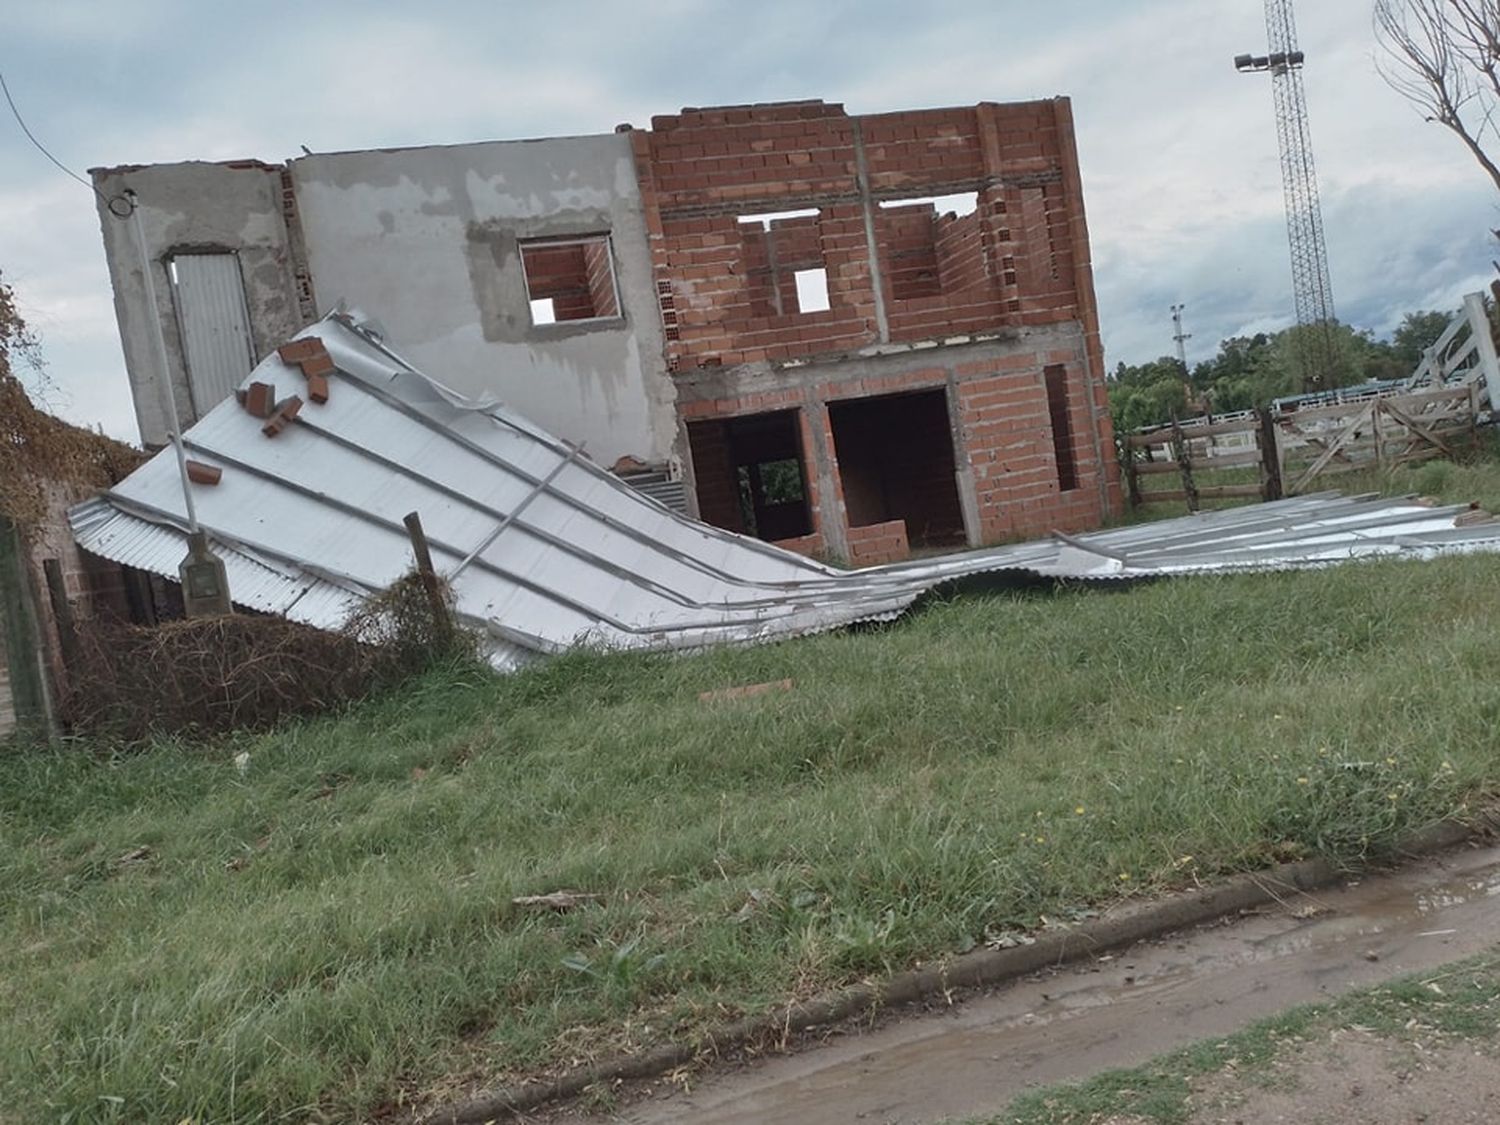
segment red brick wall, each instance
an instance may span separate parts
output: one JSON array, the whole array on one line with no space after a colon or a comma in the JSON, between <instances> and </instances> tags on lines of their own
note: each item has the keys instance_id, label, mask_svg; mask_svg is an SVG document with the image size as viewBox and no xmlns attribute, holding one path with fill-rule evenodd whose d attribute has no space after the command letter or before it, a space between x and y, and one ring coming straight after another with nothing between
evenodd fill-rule
<instances>
[{"instance_id":1,"label":"red brick wall","mask_svg":"<svg viewBox=\"0 0 1500 1125\"><path fill-rule=\"evenodd\" d=\"M620 315L618 296L616 292L609 245L607 240L601 239L584 245L584 257L587 268L587 280L594 317L612 318Z\"/></svg>"},{"instance_id":2,"label":"red brick wall","mask_svg":"<svg viewBox=\"0 0 1500 1125\"><path fill-rule=\"evenodd\" d=\"M706 493L699 444L717 420L801 407L802 450L813 482L808 493L814 529L829 544L838 542L838 530L856 528L872 511L857 479L847 481L839 465L835 427L827 411L845 400L929 390L948 396L956 426L955 463L971 471L980 543L1096 527L1121 505L1118 469L1102 387L1090 404L1083 362L1088 339L1074 335L1068 348L1051 341L1012 348L976 345L928 350L857 364L859 374L842 374L842 365L790 369L768 390L768 377L746 386L731 371L697 373L679 380L679 412L688 424L704 520L737 529L739 524L714 518L712 471ZM1060 487L1045 375L1048 366L1063 368L1077 488L1065 491ZM900 474L935 495L948 468L918 454L935 439L936 420L890 455L908 460ZM829 481L834 510L827 509L818 480ZM908 498L913 511L938 505ZM713 444L704 444L705 457L715 456ZM870 374L870 368L888 367L887 374ZM724 520L738 521L738 508ZM922 465L932 472L923 479Z\"/></svg>"},{"instance_id":3,"label":"red brick wall","mask_svg":"<svg viewBox=\"0 0 1500 1125\"><path fill-rule=\"evenodd\" d=\"M961 427L973 470L982 540L989 542L1039 536L1054 530L1070 530L1098 525L1109 512L1101 508L1101 484L1113 507L1118 507L1119 485L1107 413L1101 419L1106 455L1102 467L1094 449L1093 426L1076 353L1055 352L1041 357L1047 362L1038 366L1035 357L1008 357L959 366L968 377L959 383ZM1065 368L1076 486L1066 492L1061 487L1044 371L1049 364Z\"/></svg>"},{"instance_id":4,"label":"red brick wall","mask_svg":"<svg viewBox=\"0 0 1500 1125\"><path fill-rule=\"evenodd\" d=\"M883 261L888 301L937 296L943 291L938 262L936 240L936 214L933 205L925 203L881 208L879 212L882 229L880 239L884 252Z\"/></svg>"},{"instance_id":5,"label":"red brick wall","mask_svg":"<svg viewBox=\"0 0 1500 1125\"><path fill-rule=\"evenodd\" d=\"M1121 504L1105 394L1104 372L1070 102L1059 99L851 117L839 105L811 102L685 110L632 135L671 369L678 376L680 416L689 423L800 407L814 531L834 551L869 507L860 482L842 480L825 405L838 399L942 386L953 398L957 466L972 473L976 538L985 541L1096 526ZM1014 353L980 359L961 342L913 356L875 356L851 379L835 374L851 355L877 344L923 343L973 335L1019 339L1071 325L1066 351L1053 344L1017 345ZM1048 365L1063 366L1077 488L1061 490L1043 372ZM827 271L830 309L805 315L797 310L794 271L820 266ZM691 443L705 519L738 520L713 493L723 486L699 465L700 437ZM919 200L974 192L975 211L950 219ZM740 216L807 209L818 215L747 224Z\"/></svg>"},{"instance_id":6,"label":"red brick wall","mask_svg":"<svg viewBox=\"0 0 1500 1125\"><path fill-rule=\"evenodd\" d=\"M855 566L871 566L900 561L909 557L906 522L901 519L849 529L848 535L849 547L849 562Z\"/></svg>"},{"instance_id":7,"label":"red brick wall","mask_svg":"<svg viewBox=\"0 0 1500 1125\"><path fill-rule=\"evenodd\" d=\"M1045 324L1080 319L1096 334L1087 263L1087 240L1069 104L1059 100L849 117L839 105L810 102L693 110L653 119L652 130L633 134L653 257L669 330L668 361L672 370L784 360L850 351L881 340L865 219L868 201L878 244L874 267L883 272L889 340L912 341L1023 324ZM831 308L826 312L799 315L784 291L780 315L770 303L763 231L736 222L740 214L817 207L818 219L793 220L803 232L817 229L817 254L828 273ZM978 210L923 233L919 208L875 209L878 202L974 191L978 193ZM856 134L861 138L868 175L867 201L858 174ZM943 278L935 285L924 257L929 244Z\"/></svg>"},{"instance_id":8,"label":"red brick wall","mask_svg":"<svg viewBox=\"0 0 1500 1125\"><path fill-rule=\"evenodd\" d=\"M824 554L825 546L821 535L815 533L790 539L774 541L774 545L799 554L815 557Z\"/></svg>"},{"instance_id":9,"label":"red brick wall","mask_svg":"<svg viewBox=\"0 0 1500 1125\"><path fill-rule=\"evenodd\" d=\"M725 420L714 419L689 424L687 428L694 473L695 489L698 501L700 520L715 526L738 532L745 531L740 505L738 484L735 475Z\"/></svg>"}]
</instances>

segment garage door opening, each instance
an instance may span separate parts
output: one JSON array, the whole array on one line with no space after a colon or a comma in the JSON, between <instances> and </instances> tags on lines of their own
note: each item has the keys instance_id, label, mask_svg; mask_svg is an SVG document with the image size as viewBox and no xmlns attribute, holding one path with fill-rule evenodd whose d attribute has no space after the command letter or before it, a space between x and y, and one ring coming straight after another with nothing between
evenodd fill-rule
<instances>
[{"instance_id":1,"label":"garage door opening","mask_svg":"<svg viewBox=\"0 0 1500 1125\"><path fill-rule=\"evenodd\" d=\"M738 418L690 423L688 427L701 518L707 523L774 541L797 538L813 532L806 469L797 411L790 410Z\"/></svg>"},{"instance_id":2,"label":"garage door opening","mask_svg":"<svg viewBox=\"0 0 1500 1125\"><path fill-rule=\"evenodd\" d=\"M964 544L966 540L956 476L954 448L945 390L921 392L832 402L828 404L849 526L859 527L904 519L908 541L913 547L945 547Z\"/></svg>"}]
</instances>

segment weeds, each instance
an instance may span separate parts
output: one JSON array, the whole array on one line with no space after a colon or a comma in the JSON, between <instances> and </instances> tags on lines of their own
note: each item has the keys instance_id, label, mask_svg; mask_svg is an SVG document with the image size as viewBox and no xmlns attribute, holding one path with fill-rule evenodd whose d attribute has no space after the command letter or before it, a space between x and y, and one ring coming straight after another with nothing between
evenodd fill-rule
<instances>
[{"instance_id":1,"label":"weeds","mask_svg":"<svg viewBox=\"0 0 1500 1125\"><path fill-rule=\"evenodd\" d=\"M634 1000L640 995L646 977L667 962L667 954L646 955L640 950L644 935L638 934L607 950L607 956L591 957L578 951L562 959L563 968L590 978L604 989L612 1005L617 1007Z\"/></svg>"}]
</instances>

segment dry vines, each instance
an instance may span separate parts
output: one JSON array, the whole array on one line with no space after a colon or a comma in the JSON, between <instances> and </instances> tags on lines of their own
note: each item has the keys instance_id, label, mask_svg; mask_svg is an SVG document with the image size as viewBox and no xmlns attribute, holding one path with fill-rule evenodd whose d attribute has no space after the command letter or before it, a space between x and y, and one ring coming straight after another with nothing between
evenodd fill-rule
<instances>
[{"instance_id":1,"label":"dry vines","mask_svg":"<svg viewBox=\"0 0 1500 1125\"><path fill-rule=\"evenodd\" d=\"M126 444L66 423L40 410L31 401L13 367L15 361L40 369L39 345L16 309L12 289L0 280L0 515L22 526L34 526L45 518L49 482L104 488L118 481L140 464L144 455Z\"/></svg>"},{"instance_id":2,"label":"dry vines","mask_svg":"<svg viewBox=\"0 0 1500 1125\"><path fill-rule=\"evenodd\" d=\"M328 632L277 617L234 615L178 621L150 628L97 619L80 625L78 663L69 679L78 686L67 703L67 718L74 731L138 742L156 735L209 736L236 730L262 730L290 717L328 712L393 685L437 663L474 657L476 651L468 634L442 629L433 619L425 591L413 574L371 600L342 632Z\"/></svg>"}]
</instances>

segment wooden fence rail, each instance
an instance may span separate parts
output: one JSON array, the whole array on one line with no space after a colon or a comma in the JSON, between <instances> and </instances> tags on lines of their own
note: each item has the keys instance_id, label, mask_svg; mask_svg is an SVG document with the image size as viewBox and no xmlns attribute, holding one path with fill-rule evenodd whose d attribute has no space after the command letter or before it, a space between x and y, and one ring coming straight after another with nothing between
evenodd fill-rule
<instances>
[{"instance_id":1,"label":"wooden fence rail","mask_svg":"<svg viewBox=\"0 0 1500 1125\"><path fill-rule=\"evenodd\" d=\"M1357 470L1390 468L1439 456L1456 457L1474 447L1483 404L1481 386L1473 382L1408 393L1390 393L1354 401L1289 410L1249 412L1228 420L1185 423L1179 421L1126 435L1119 444L1131 506L1160 502L1184 502L1195 512L1201 501L1231 498L1274 499L1303 492L1325 477ZM1212 482L1219 471L1259 469L1258 481ZM1178 487L1150 487L1152 482L1169 480Z\"/></svg>"},{"instance_id":2,"label":"wooden fence rail","mask_svg":"<svg viewBox=\"0 0 1500 1125\"><path fill-rule=\"evenodd\" d=\"M1185 502L1191 512L1198 510L1201 501L1234 498L1279 499L1280 493L1277 458L1266 453L1271 432L1267 413L1247 411L1228 419L1182 422L1129 434L1121 442L1122 459L1131 506L1157 502ZM1221 470L1259 468L1259 480L1210 483ZM1146 482L1173 475L1180 487L1146 487Z\"/></svg>"}]
</instances>

